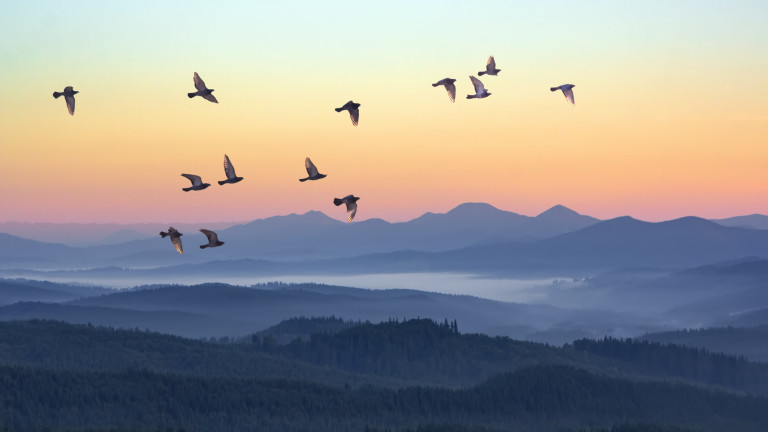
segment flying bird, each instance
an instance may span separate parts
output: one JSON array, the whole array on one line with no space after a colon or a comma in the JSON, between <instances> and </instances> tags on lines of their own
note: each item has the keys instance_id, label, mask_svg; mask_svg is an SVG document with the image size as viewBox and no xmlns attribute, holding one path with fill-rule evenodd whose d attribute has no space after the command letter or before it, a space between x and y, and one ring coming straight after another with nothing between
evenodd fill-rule
<instances>
[{"instance_id":1,"label":"flying bird","mask_svg":"<svg viewBox=\"0 0 768 432\"><path fill-rule=\"evenodd\" d=\"M171 241L174 246L179 254L183 254L182 242L180 238L183 234L179 232L173 227L169 227L168 232L161 231L159 234L163 238L170 236Z\"/></svg>"},{"instance_id":2,"label":"flying bird","mask_svg":"<svg viewBox=\"0 0 768 432\"><path fill-rule=\"evenodd\" d=\"M445 86L448 95L451 102L455 102L456 90L454 83L457 80L449 78L445 78L431 85L434 87L441 85Z\"/></svg>"},{"instance_id":3,"label":"flying bird","mask_svg":"<svg viewBox=\"0 0 768 432\"><path fill-rule=\"evenodd\" d=\"M354 102L350 100L340 108L335 108L335 111L338 112L345 110L349 111L350 118L354 126L358 126L359 114L359 110L360 104Z\"/></svg>"},{"instance_id":4,"label":"flying bird","mask_svg":"<svg viewBox=\"0 0 768 432\"><path fill-rule=\"evenodd\" d=\"M227 178L226 180L218 181L218 184L221 185L228 183L236 183L244 179L241 177L237 177L233 166L230 160L225 153L224 160L224 168Z\"/></svg>"},{"instance_id":5,"label":"flying bird","mask_svg":"<svg viewBox=\"0 0 768 432\"><path fill-rule=\"evenodd\" d=\"M202 245L199 248L204 249L210 247L216 247L220 246L224 244L224 242L219 241L216 233L212 231L205 229L198 230L203 233L208 239L208 244Z\"/></svg>"},{"instance_id":6,"label":"flying bird","mask_svg":"<svg viewBox=\"0 0 768 432\"><path fill-rule=\"evenodd\" d=\"M572 104L576 105L575 104L573 89L576 86L572 84L566 84L555 87L551 87L550 89L553 93L554 91L561 90L566 99Z\"/></svg>"},{"instance_id":7,"label":"flying bird","mask_svg":"<svg viewBox=\"0 0 768 432\"><path fill-rule=\"evenodd\" d=\"M66 86L63 92L54 92L53 95L54 99L64 95L67 108L70 115L74 115L75 107L75 100L74 95L80 92L78 91L74 91L72 86Z\"/></svg>"},{"instance_id":8,"label":"flying bird","mask_svg":"<svg viewBox=\"0 0 768 432\"><path fill-rule=\"evenodd\" d=\"M475 93L474 95L467 95L467 99L479 98L483 98L487 97L491 95L485 88L482 82L474 76L469 76L472 82L474 87Z\"/></svg>"},{"instance_id":9,"label":"flying bird","mask_svg":"<svg viewBox=\"0 0 768 432\"><path fill-rule=\"evenodd\" d=\"M192 98L196 96L200 96L205 99L209 101L214 103L218 103L217 99L212 93L215 89L208 89L204 82L195 71L193 78L195 87L197 91L192 93L188 93L188 97Z\"/></svg>"},{"instance_id":10,"label":"flying bird","mask_svg":"<svg viewBox=\"0 0 768 432\"><path fill-rule=\"evenodd\" d=\"M303 182L309 180L318 180L326 177L326 174L320 174L315 166L312 162L309 157L305 157L305 166L308 176L309 177L303 178L298 181Z\"/></svg>"},{"instance_id":11,"label":"flying bird","mask_svg":"<svg viewBox=\"0 0 768 432\"><path fill-rule=\"evenodd\" d=\"M337 206L341 205L342 203L346 204L346 207L348 215L348 222L352 222L352 221L356 214L357 208L357 202L360 198L354 196L351 194L340 199L335 197L333 203Z\"/></svg>"},{"instance_id":12,"label":"flying bird","mask_svg":"<svg viewBox=\"0 0 768 432\"><path fill-rule=\"evenodd\" d=\"M487 61L486 68L486 69L487 70L478 72L478 75L481 76L486 74L496 76L500 71L501 70L496 68L495 60L493 56L490 56Z\"/></svg>"},{"instance_id":13,"label":"flying bird","mask_svg":"<svg viewBox=\"0 0 768 432\"><path fill-rule=\"evenodd\" d=\"M210 186L210 184L202 182L201 177L196 175L190 174L182 174L180 175L190 180L193 186L186 188L181 189L186 192L191 190L196 191L202 190Z\"/></svg>"}]
</instances>

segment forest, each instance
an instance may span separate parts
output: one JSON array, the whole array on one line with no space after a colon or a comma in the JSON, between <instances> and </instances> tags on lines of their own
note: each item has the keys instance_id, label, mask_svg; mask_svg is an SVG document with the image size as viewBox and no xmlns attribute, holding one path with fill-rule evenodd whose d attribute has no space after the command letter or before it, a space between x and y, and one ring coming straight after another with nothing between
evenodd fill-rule
<instances>
[{"instance_id":1,"label":"forest","mask_svg":"<svg viewBox=\"0 0 768 432\"><path fill-rule=\"evenodd\" d=\"M764 397L766 365L739 358L681 346L617 339L581 340L562 348L504 338L460 333L458 322L418 320L344 324L324 318L284 324L292 334L319 327L328 330L281 345L267 332L240 340L202 341L150 332L33 320L0 322L0 431L178 430L385 431L474 430L628 431L763 430L768 421L768 399Z\"/></svg>"}]
</instances>

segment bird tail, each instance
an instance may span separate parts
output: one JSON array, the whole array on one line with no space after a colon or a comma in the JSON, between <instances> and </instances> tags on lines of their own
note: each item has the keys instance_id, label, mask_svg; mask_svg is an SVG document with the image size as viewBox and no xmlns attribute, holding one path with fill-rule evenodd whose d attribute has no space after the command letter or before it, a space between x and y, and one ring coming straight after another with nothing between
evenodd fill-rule
<instances>
[{"instance_id":1,"label":"bird tail","mask_svg":"<svg viewBox=\"0 0 768 432\"><path fill-rule=\"evenodd\" d=\"M437 87L439 84L440 83L436 83L432 84L433 87Z\"/></svg>"},{"instance_id":2,"label":"bird tail","mask_svg":"<svg viewBox=\"0 0 768 432\"><path fill-rule=\"evenodd\" d=\"M482 71L481 71L477 73L479 74L477 75L482 76L486 74L486 72Z\"/></svg>"},{"instance_id":3,"label":"bird tail","mask_svg":"<svg viewBox=\"0 0 768 432\"><path fill-rule=\"evenodd\" d=\"M300 182L304 182L310 179L309 178L308 176L307 178L305 178L299 179Z\"/></svg>"},{"instance_id":4,"label":"bird tail","mask_svg":"<svg viewBox=\"0 0 768 432\"><path fill-rule=\"evenodd\" d=\"M343 200L338 198L334 198L334 201L333 201L336 206L338 206L342 204L343 202Z\"/></svg>"},{"instance_id":5,"label":"bird tail","mask_svg":"<svg viewBox=\"0 0 768 432\"><path fill-rule=\"evenodd\" d=\"M210 246L206 245L202 245L201 244L200 249L204 249Z\"/></svg>"},{"instance_id":6,"label":"bird tail","mask_svg":"<svg viewBox=\"0 0 768 432\"><path fill-rule=\"evenodd\" d=\"M218 181L219 186L220 185L224 185L223 184L227 183L226 179L225 181Z\"/></svg>"},{"instance_id":7,"label":"bird tail","mask_svg":"<svg viewBox=\"0 0 768 432\"><path fill-rule=\"evenodd\" d=\"M55 92L53 92L53 97L56 98L57 98L63 95L63 93Z\"/></svg>"},{"instance_id":8,"label":"bird tail","mask_svg":"<svg viewBox=\"0 0 768 432\"><path fill-rule=\"evenodd\" d=\"M558 90L558 87L552 87L549 89L553 92Z\"/></svg>"},{"instance_id":9,"label":"bird tail","mask_svg":"<svg viewBox=\"0 0 768 432\"><path fill-rule=\"evenodd\" d=\"M475 95L467 95L466 99L467 98L468 99L472 99L478 97Z\"/></svg>"},{"instance_id":10,"label":"bird tail","mask_svg":"<svg viewBox=\"0 0 768 432\"><path fill-rule=\"evenodd\" d=\"M188 93L188 97L191 98L192 98L197 94L195 93Z\"/></svg>"},{"instance_id":11,"label":"bird tail","mask_svg":"<svg viewBox=\"0 0 768 432\"><path fill-rule=\"evenodd\" d=\"M160 234L161 238L164 238L168 236L169 234L169 233L162 231L158 234Z\"/></svg>"},{"instance_id":12,"label":"bird tail","mask_svg":"<svg viewBox=\"0 0 768 432\"><path fill-rule=\"evenodd\" d=\"M343 111L343 107L341 108L335 108L336 113L337 112L339 112Z\"/></svg>"},{"instance_id":13,"label":"bird tail","mask_svg":"<svg viewBox=\"0 0 768 432\"><path fill-rule=\"evenodd\" d=\"M192 187L187 187L189 188L182 188L183 191L187 192L192 190Z\"/></svg>"}]
</instances>

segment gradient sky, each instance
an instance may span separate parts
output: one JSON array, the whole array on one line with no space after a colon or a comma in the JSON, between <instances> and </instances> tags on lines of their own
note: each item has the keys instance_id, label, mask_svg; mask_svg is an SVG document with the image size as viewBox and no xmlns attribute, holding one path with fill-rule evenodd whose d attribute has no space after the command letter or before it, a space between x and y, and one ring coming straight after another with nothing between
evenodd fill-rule
<instances>
[{"instance_id":1,"label":"gradient sky","mask_svg":"<svg viewBox=\"0 0 768 432\"><path fill-rule=\"evenodd\" d=\"M0 221L85 222L243 221L275 215L318 210L343 221L345 211L332 205L333 196L360 195L358 219L408 220L427 211L444 212L463 202L488 202L502 209L534 215L558 203L602 219L628 214L649 221L692 215L715 218L768 211L768 1L489 1L481 2L347 1L240 2L150 1L5 1L0 4ZM464 100L472 88L468 76L484 68L488 55L495 55L501 74L482 79L493 96L482 100ZM220 104L188 98L195 70L215 92ZM228 154L244 182L220 187L223 154ZM69 116L63 100L50 96L69 84L79 91L75 116ZM351 99L362 104L359 128L352 127L347 114L332 110ZM205 191L185 193L180 189L189 185L180 173L195 173L214 185ZM302 184L304 156L310 156L327 179ZM446 77L457 78L457 102L451 105L444 91L429 84ZM575 83L575 108L548 87L565 83Z\"/></svg>"}]
</instances>

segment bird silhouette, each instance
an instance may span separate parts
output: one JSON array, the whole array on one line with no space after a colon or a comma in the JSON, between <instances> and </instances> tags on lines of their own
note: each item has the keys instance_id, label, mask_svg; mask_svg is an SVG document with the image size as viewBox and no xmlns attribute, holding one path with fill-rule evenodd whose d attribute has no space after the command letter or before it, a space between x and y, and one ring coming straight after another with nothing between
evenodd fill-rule
<instances>
[{"instance_id":1,"label":"bird silhouette","mask_svg":"<svg viewBox=\"0 0 768 432\"><path fill-rule=\"evenodd\" d=\"M360 104L354 102L350 100L340 108L335 108L335 111L338 112L345 110L349 111L350 118L354 126L358 126L359 114L359 110Z\"/></svg>"},{"instance_id":2,"label":"bird silhouette","mask_svg":"<svg viewBox=\"0 0 768 432\"><path fill-rule=\"evenodd\" d=\"M191 191L197 191L202 190L210 186L210 184L202 182L201 177L196 175L190 174L182 174L180 175L190 180L193 186L186 188L181 189L186 192Z\"/></svg>"},{"instance_id":3,"label":"bird silhouette","mask_svg":"<svg viewBox=\"0 0 768 432\"><path fill-rule=\"evenodd\" d=\"M451 102L455 102L456 88L454 82L457 80L449 78L445 78L431 85L435 87L442 85L446 87L445 88L451 101Z\"/></svg>"},{"instance_id":4,"label":"bird silhouette","mask_svg":"<svg viewBox=\"0 0 768 432\"><path fill-rule=\"evenodd\" d=\"M486 68L486 69L487 70L478 72L478 75L481 76L486 74L496 76L500 71L501 70L496 68L496 65L495 60L493 56L490 56L487 61Z\"/></svg>"},{"instance_id":5,"label":"bird silhouette","mask_svg":"<svg viewBox=\"0 0 768 432\"><path fill-rule=\"evenodd\" d=\"M351 194L340 199L335 197L333 203L337 206L341 205L342 203L346 204L346 207L348 215L348 222L352 222L352 221L356 214L357 208L357 202L360 198L354 196Z\"/></svg>"},{"instance_id":6,"label":"bird silhouette","mask_svg":"<svg viewBox=\"0 0 768 432\"><path fill-rule=\"evenodd\" d=\"M188 97L192 98L196 96L200 96L205 99L209 101L214 103L218 103L217 99L212 93L215 89L208 89L204 82L195 71L193 78L194 84L197 91L192 93L188 93Z\"/></svg>"},{"instance_id":7,"label":"bird silhouette","mask_svg":"<svg viewBox=\"0 0 768 432\"><path fill-rule=\"evenodd\" d=\"M572 104L575 105L575 101L574 97L573 88L576 86L572 84L566 84L555 87L551 87L550 89L553 93L554 91L561 90L566 99Z\"/></svg>"},{"instance_id":8,"label":"bird silhouette","mask_svg":"<svg viewBox=\"0 0 768 432\"><path fill-rule=\"evenodd\" d=\"M491 95L485 88L482 82L474 76L469 76L472 82L474 87L475 93L474 95L467 95L467 99L479 98L483 98L487 97Z\"/></svg>"},{"instance_id":9,"label":"bird silhouette","mask_svg":"<svg viewBox=\"0 0 768 432\"><path fill-rule=\"evenodd\" d=\"M206 236L208 240L208 244L200 245L200 248L203 249L210 247L216 247L220 246L224 244L224 242L218 240L217 234L215 232L205 229L198 230Z\"/></svg>"},{"instance_id":10,"label":"bird silhouette","mask_svg":"<svg viewBox=\"0 0 768 432\"><path fill-rule=\"evenodd\" d=\"M228 183L236 183L244 179L243 178L236 176L235 170L230 160L225 153L224 160L224 168L227 178L226 180L218 181L218 184L221 185Z\"/></svg>"},{"instance_id":11,"label":"bird silhouette","mask_svg":"<svg viewBox=\"0 0 768 432\"><path fill-rule=\"evenodd\" d=\"M179 232L173 227L169 227L168 232L161 231L159 234L163 238L169 236L172 243L178 252L179 254L183 254L182 242L180 238L183 234Z\"/></svg>"},{"instance_id":12,"label":"bird silhouette","mask_svg":"<svg viewBox=\"0 0 768 432\"><path fill-rule=\"evenodd\" d=\"M305 157L305 166L308 176L309 177L303 178L298 181L303 182L309 180L318 180L326 177L326 174L320 174L315 166L312 162L309 157Z\"/></svg>"},{"instance_id":13,"label":"bird silhouette","mask_svg":"<svg viewBox=\"0 0 768 432\"><path fill-rule=\"evenodd\" d=\"M54 99L64 95L67 108L70 115L74 115L75 107L75 100L74 95L80 92L78 91L74 91L72 86L66 86L63 92L54 92L53 95Z\"/></svg>"}]
</instances>

